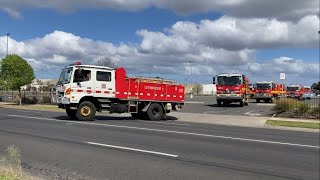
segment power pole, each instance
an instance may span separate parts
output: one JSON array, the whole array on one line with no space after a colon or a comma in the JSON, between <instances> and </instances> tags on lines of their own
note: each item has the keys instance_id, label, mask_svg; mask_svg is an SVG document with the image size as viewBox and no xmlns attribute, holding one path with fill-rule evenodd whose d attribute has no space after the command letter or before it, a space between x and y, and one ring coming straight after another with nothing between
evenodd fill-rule
<instances>
[{"instance_id":1,"label":"power pole","mask_svg":"<svg viewBox=\"0 0 320 180\"><path fill-rule=\"evenodd\" d=\"M6 56L8 56L8 40L10 33L8 33L6 34L7 38L7 43Z\"/></svg>"},{"instance_id":2,"label":"power pole","mask_svg":"<svg viewBox=\"0 0 320 180\"><path fill-rule=\"evenodd\" d=\"M192 64L196 62L194 61L189 61L189 62L191 66L191 89L190 98L193 98L193 65Z\"/></svg>"}]
</instances>

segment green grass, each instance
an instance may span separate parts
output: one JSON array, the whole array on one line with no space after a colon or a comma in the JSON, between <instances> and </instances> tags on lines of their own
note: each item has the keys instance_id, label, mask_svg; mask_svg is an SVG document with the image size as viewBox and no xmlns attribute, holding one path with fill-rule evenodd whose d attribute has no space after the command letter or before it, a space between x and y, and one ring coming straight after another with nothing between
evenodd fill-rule
<instances>
[{"instance_id":1,"label":"green grass","mask_svg":"<svg viewBox=\"0 0 320 180\"><path fill-rule=\"evenodd\" d=\"M0 175L0 180L15 180L13 177L2 175Z\"/></svg>"},{"instance_id":2,"label":"green grass","mask_svg":"<svg viewBox=\"0 0 320 180\"><path fill-rule=\"evenodd\" d=\"M267 120L266 124L274 126L279 126L294 127L305 128L316 129L320 129L320 123L312 122L305 122L289 121L272 120Z\"/></svg>"},{"instance_id":3,"label":"green grass","mask_svg":"<svg viewBox=\"0 0 320 180\"><path fill-rule=\"evenodd\" d=\"M33 105L23 105L21 106L16 104L4 103L0 103L0 107L7 108L19 109L32 110L50 111L60 112L64 112L66 110L61 109L56 106L52 105L43 105L39 104Z\"/></svg>"}]
</instances>

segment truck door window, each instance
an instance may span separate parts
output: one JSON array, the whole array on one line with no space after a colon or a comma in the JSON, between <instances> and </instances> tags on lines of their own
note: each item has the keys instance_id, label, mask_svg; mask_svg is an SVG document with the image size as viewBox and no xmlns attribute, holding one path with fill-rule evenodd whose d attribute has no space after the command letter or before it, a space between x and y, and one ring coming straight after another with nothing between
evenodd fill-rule
<instances>
[{"instance_id":1,"label":"truck door window","mask_svg":"<svg viewBox=\"0 0 320 180\"><path fill-rule=\"evenodd\" d=\"M111 72L109 72L97 71L97 76L96 77L97 79L95 80L100 81L105 81L110 82L111 80Z\"/></svg>"},{"instance_id":2,"label":"truck door window","mask_svg":"<svg viewBox=\"0 0 320 180\"><path fill-rule=\"evenodd\" d=\"M76 71L75 69L74 78L74 82L81 82L90 81L91 79L91 71L89 70L77 69Z\"/></svg>"}]
</instances>

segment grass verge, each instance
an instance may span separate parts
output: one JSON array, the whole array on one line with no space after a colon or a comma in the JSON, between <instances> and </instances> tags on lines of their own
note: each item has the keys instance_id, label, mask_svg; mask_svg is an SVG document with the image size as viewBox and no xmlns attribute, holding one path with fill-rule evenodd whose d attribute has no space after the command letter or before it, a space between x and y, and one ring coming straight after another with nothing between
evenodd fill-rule
<instances>
[{"instance_id":1,"label":"grass verge","mask_svg":"<svg viewBox=\"0 0 320 180\"><path fill-rule=\"evenodd\" d=\"M5 108L19 109L32 110L50 111L60 112L64 112L65 111L61 109L56 106L52 105L21 105L20 107L20 105L5 103L0 103L0 107Z\"/></svg>"},{"instance_id":2,"label":"grass verge","mask_svg":"<svg viewBox=\"0 0 320 180\"><path fill-rule=\"evenodd\" d=\"M320 129L320 123L312 122L305 122L289 121L273 120L267 120L266 124L274 126L278 126L293 127L305 128L316 129Z\"/></svg>"},{"instance_id":3,"label":"grass verge","mask_svg":"<svg viewBox=\"0 0 320 180\"><path fill-rule=\"evenodd\" d=\"M20 151L17 147L13 146L9 146L6 150L6 155L5 157L1 159L0 166L0 180L12 180L10 179L17 180L23 180L22 170L21 165L21 160Z\"/></svg>"},{"instance_id":4,"label":"grass verge","mask_svg":"<svg viewBox=\"0 0 320 180\"><path fill-rule=\"evenodd\" d=\"M6 154L4 157L0 157L0 180L38 180L38 178L36 178L27 174L28 173L23 172L21 164L21 154L19 148L12 145L6 149Z\"/></svg>"}]
</instances>

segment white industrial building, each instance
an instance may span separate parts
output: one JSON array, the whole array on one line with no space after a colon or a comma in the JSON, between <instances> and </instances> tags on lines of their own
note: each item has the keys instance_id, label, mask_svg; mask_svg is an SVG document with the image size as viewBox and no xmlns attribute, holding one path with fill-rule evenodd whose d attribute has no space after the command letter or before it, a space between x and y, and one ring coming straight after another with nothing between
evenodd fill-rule
<instances>
[{"instance_id":1,"label":"white industrial building","mask_svg":"<svg viewBox=\"0 0 320 180\"><path fill-rule=\"evenodd\" d=\"M202 87L202 94L205 95L212 95L216 94L216 85L214 84L203 84Z\"/></svg>"}]
</instances>

